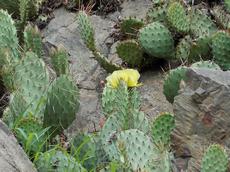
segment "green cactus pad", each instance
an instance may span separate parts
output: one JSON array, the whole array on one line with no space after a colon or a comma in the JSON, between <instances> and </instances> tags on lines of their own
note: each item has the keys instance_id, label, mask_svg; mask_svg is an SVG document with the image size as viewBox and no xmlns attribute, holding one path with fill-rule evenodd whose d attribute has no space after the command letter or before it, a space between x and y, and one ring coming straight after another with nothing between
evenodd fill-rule
<instances>
[{"instance_id":1,"label":"green cactus pad","mask_svg":"<svg viewBox=\"0 0 230 172\"><path fill-rule=\"evenodd\" d=\"M140 29L144 26L144 22L135 18L130 18L132 17L125 19L121 21L120 26L121 32L125 34L129 37L131 38L135 38L139 29Z\"/></svg>"},{"instance_id":2,"label":"green cactus pad","mask_svg":"<svg viewBox=\"0 0 230 172\"><path fill-rule=\"evenodd\" d=\"M116 48L117 53L120 58L124 61L128 63L132 68L137 67L141 67L143 59L143 53L141 48L138 43L134 40L128 40L120 42Z\"/></svg>"},{"instance_id":3,"label":"green cactus pad","mask_svg":"<svg viewBox=\"0 0 230 172\"><path fill-rule=\"evenodd\" d=\"M212 46L212 51L214 58L214 62L218 64L223 70L230 70L230 34L227 32L223 32L219 31L221 32L216 33L213 38L211 48Z\"/></svg>"},{"instance_id":4,"label":"green cactus pad","mask_svg":"<svg viewBox=\"0 0 230 172\"><path fill-rule=\"evenodd\" d=\"M133 171L137 171L139 170L144 171L145 169L149 164L154 156L154 149L155 147L151 141L151 139L141 131L135 129L131 129L129 130L123 131L118 135L117 140L117 146L120 152L121 156L121 162L126 163L128 164Z\"/></svg>"},{"instance_id":5,"label":"green cactus pad","mask_svg":"<svg viewBox=\"0 0 230 172\"><path fill-rule=\"evenodd\" d=\"M181 33L185 33L189 32L189 21L184 8L179 2L174 2L169 5L167 12L167 19L169 23L170 26L177 32Z\"/></svg>"},{"instance_id":6,"label":"green cactus pad","mask_svg":"<svg viewBox=\"0 0 230 172\"><path fill-rule=\"evenodd\" d=\"M12 93L12 92L16 90L16 87L14 81L14 68L12 66L8 65L4 65L0 71L1 71L0 74L2 76L2 80L4 84L4 85L8 91Z\"/></svg>"},{"instance_id":7,"label":"green cactus pad","mask_svg":"<svg viewBox=\"0 0 230 172\"><path fill-rule=\"evenodd\" d=\"M49 80L48 72L45 65L45 64L42 59L39 59L36 54L35 54L31 52L27 52L25 56L21 62L15 67L15 77L14 75L15 81L14 79L15 84L20 92L26 100L27 104L37 105L37 100L38 102L40 98L45 95L47 88L48 90Z\"/></svg>"},{"instance_id":8,"label":"green cactus pad","mask_svg":"<svg viewBox=\"0 0 230 172\"><path fill-rule=\"evenodd\" d=\"M170 145L170 136L172 131L175 127L175 119L173 115L169 113L163 113L158 116L157 116L153 122L152 127L152 136L153 140L156 145L163 145L165 147L169 147Z\"/></svg>"},{"instance_id":9,"label":"green cactus pad","mask_svg":"<svg viewBox=\"0 0 230 172\"><path fill-rule=\"evenodd\" d=\"M178 92L180 88L180 84L182 80L186 80L186 74L187 68L185 67L178 67L178 68L171 70L170 71L168 75L167 75L165 79L163 88L164 88L163 92L166 97L167 100L171 103L173 103L174 99L174 97L178 95Z\"/></svg>"},{"instance_id":10,"label":"green cactus pad","mask_svg":"<svg viewBox=\"0 0 230 172\"><path fill-rule=\"evenodd\" d=\"M40 59L42 56L42 40L41 35L37 27L35 25L34 27L30 25L29 25L25 28L24 35L24 47L25 51L31 51L35 53Z\"/></svg>"},{"instance_id":11,"label":"green cactus pad","mask_svg":"<svg viewBox=\"0 0 230 172\"><path fill-rule=\"evenodd\" d=\"M228 156L226 152L222 146L215 144L209 147L205 153L202 159L201 168L201 172L226 172L228 167Z\"/></svg>"},{"instance_id":12,"label":"green cactus pad","mask_svg":"<svg viewBox=\"0 0 230 172\"><path fill-rule=\"evenodd\" d=\"M226 29L230 28L230 14L226 12L222 6L214 6L212 10L212 13L214 17L217 22L221 27L221 28Z\"/></svg>"},{"instance_id":13,"label":"green cactus pad","mask_svg":"<svg viewBox=\"0 0 230 172\"><path fill-rule=\"evenodd\" d=\"M70 77L65 75L62 75L56 79L52 84L48 92L47 99L47 101L44 114L44 127L52 126L55 131L53 135L58 134L64 129L68 128L71 123L72 123L76 116L76 113L79 108L79 91L77 87Z\"/></svg>"},{"instance_id":14,"label":"green cactus pad","mask_svg":"<svg viewBox=\"0 0 230 172\"><path fill-rule=\"evenodd\" d=\"M51 62L54 69L58 77L59 76L63 74L69 74L69 63L68 59L69 57L67 52L64 48L64 47L59 46L57 50L53 50L52 54L51 55Z\"/></svg>"},{"instance_id":15,"label":"green cactus pad","mask_svg":"<svg viewBox=\"0 0 230 172\"><path fill-rule=\"evenodd\" d=\"M202 36L204 37L200 37L196 39L196 40L192 42L190 51L189 60L190 61L192 62L197 61L203 58L204 59L210 59L210 54L211 50L210 49L211 40L211 36Z\"/></svg>"},{"instance_id":16,"label":"green cactus pad","mask_svg":"<svg viewBox=\"0 0 230 172\"><path fill-rule=\"evenodd\" d=\"M157 6L149 9L146 16L146 19L149 23L157 21L160 22L165 23L167 15L166 16L167 12L167 6L166 4L162 4L162 5Z\"/></svg>"},{"instance_id":17,"label":"green cactus pad","mask_svg":"<svg viewBox=\"0 0 230 172\"><path fill-rule=\"evenodd\" d=\"M78 17L79 29L81 37L87 46L91 51L95 51L96 48L95 43L94 34L94 30L91 22L88 17L88 16L85 11L79 11Z\"/></svg>"},{"instance_id":18,"label":"green cactus pad","mask_svg":"<svg viewBox=\"0 0 230 172\"><path fill-rule=\"evenodd\" d=\"M157 58L166 58L168 59L174 57L174 43L173 38L169 30L162 24L158 22L154 22L150 24L140 30L139 40L141 45L146 52L150 55Z\"/></svg>"},{"instance_id":19,"label":"green cactus pad","mask_svg":"<svg viewBox=\"0 0 230 172\"><path fill-rule=\"evenodd\" d=\"M212 61L200 61L195 63L194 63L190 66L194 68L201 68L212 69L221 70L220 66L218 65Z\"/></svg>"},{"instance_id":20,"label":"green cactus pad","mask_svg":"<svg viewBox=\"0 0 230 172\"><path fill-rule=\"evenodd\" d=\"M19 58L18 47L18 43L17 32L14 22L9 14L5 11L1 9L0 12L0 33L0 55L1 53L0 62L0 67L2 67L2 65L6 64L6 61L8 61L11 63L18 62ZM4 55L6 50L9 58L8 60L4 59L6 58Z\"/></svg>"},{"instance_id":21,"label":"green cactus pad","mask_svg":"<svg viewBox=\"0 0 230 172\"><path fill-rule=\"evenodd\" d=\"M122 130L122 121L114 115L110 115L103 127L100 134L100 138L101 140L102 146L111 161L112 160L119 161L120 159L119 151L118 150L115 143L117 138L117 135L120 130Z\"/></svg>"},{"instance_id":22,"label":"green cactus pad","mask_svg":"<svg viewBox=\"0 0 230 172\"><path fill-rule=\"evenodd\" d=\"M190 30L193 35L197 38L197 37L201 37L209 35L211 35L217 31L217 28L214 23L206 14L199 10L195 9L193 10L191 10L189 14L190 22Z\"/></svg>"},{"instance_id":23,"label":"green cactus pad","mask_svg":"<svg viewBox=\"0 0 230 172\"><path fill-rule=\"evenodd\" d=\"M46 152L42 153L41 152L35 161L36 168L39 170L37 171L46 172L50 171L55 172L77 172L87 172L87 170L82 167L74 158L67 153L67 152L55 149L53 149Z\"/></svg>"},{"instance_id":24,"label":"green cactus pad","mask_svg":"<svg viewBox=\"0 0 230 172\"><path fill-rule=\"evenodd\" d=\"M176 58L182 60L187 60L189 56L191 47L192 40L190 36L188 36L184 37L183 39L181 39L176 48Z\"/></svg>"},{"instance_id":25,"label":"green cactus pad","mask_svg":"<svg viewBox=\"0 0 230 172\"><path fill-rule=\"evenodd\" d=\"M103 91L102 96L102 104L103 114L107 119L109 116L109 115L113 114L114 110L114 104L116 96L116 89L113 89L113 88L106 85Z\"/></svg>"}]
</instances>

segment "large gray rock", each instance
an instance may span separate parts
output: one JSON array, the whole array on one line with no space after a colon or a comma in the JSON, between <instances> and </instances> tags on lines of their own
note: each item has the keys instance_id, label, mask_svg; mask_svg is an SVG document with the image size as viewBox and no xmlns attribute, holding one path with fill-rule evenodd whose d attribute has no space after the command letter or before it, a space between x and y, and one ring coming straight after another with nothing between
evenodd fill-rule
<instances>
[{"instance_id":1,"label":"large gray rock","mask_svg":"<svg viewBox=\"0 0 230 172\"><path fill-rule=\"evenodd\" d=\"M0 120L0 171L3 172L35 172L37 171L22 149L18 144L17 141L14 136L8 129L6 125Z\"/></svg>"},{"instance_id":2,"label":"large gray rock","mask_svg":"<svg viewBox=\"0 0 230 172\"><path fill-rule=\"evenodd\" d=\"M198 69L189 69L187 73L188 79L185 84L184 88L180 90L181 93L177 96L175 98L173 106L176 119L176 130L174 134L176 142L178 152L177 153L181 155L189 153L192 157L190 163L189 170L194 172L198 170L200 165L200 161L205 147L206 149L208 145L212 143L220 143L230 149L230 126L229 128L230 120L230 71L225 72L220 70Z\"/></svg>"}]
</instances>

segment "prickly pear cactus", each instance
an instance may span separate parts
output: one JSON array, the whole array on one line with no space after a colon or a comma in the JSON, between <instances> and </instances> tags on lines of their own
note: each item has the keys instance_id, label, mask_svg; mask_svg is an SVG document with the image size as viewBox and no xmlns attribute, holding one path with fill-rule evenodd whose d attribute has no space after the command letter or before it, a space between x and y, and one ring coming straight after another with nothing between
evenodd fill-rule
<instances>
[{"instance_id":1,"label":"prickly pear cactus","mask_svg":"<svg viewBox=\"0 0 230 172\"><path fill-rule=\"evenodd\" d=\"M2 76L2 80L4 84L4 85L8 91L12 93L12 92L16 90L16 86L14 82L14 70L13 66L9 65L3 65L1 70L0 71L0 75Z\"/></svg>"},{"instance_id":2,"label":"prickly pear cactus","mask_svg":"<svg viewBox=\"0 0 230 172\"><path fill-rule=\"evenodd\" d=\"M82 167L74 158L67 153L67 152L56 149L53 149L46 152L42 153L41 152L35 161L36 168L37 168L39 172L46 172L50 171L55 172L76 172L87 172L87 170Z\"/></svg>"},{"instance_id":3,"label":"prickly pear cactus","mask_svg":"<svg viewBox=\"0 0 230 172\"><path fill-rule=\"evenodd\" d=\"M35 53L40 59L42 56L42 40L41 35L37 27L37 26L28 25L25 29L24 34L24 50L27 51L31 51Z\"/></svg>"},{"instance_id":4,"label":"prickly pear cactus","mask_svg":"<svg viewBox=\"0 0 230 172\"><path fill-rule=\"evenodd\" d=\"M160 22L165 23L167 14L167 4L162 4L158 6L154 6L154 7L149 9L146 16L146 19L148 22L149 23L156 21Z\"/></svg>"},{"instance_id":5,"label":"prickly pear cactus","mask_svg":"<svg viewBox=\"0 0 230 172\"><path fill-rule=\"evenodd\" d=\"M91 50L94 56L94 57L106 71L110 73L116 70L119 70L123 68L117 65L112 63L97 50L95 43L94 32L93 27L90 21L88 16L85 11L79 11L78 18L79 28L81 37L85 43L87 47Z\"/></svg>"},{"instance_id":6,"label":"prickly pear cactus","mask_svg":"<svg viewBox=\"0 0 230 172\"><path fill-rule=\"evenodd\" d=\"M68 128L71 123L72 123L76 116L76 113L79 107L79 91L77 87L70 77L65 75L62 75L56 79L52 84L48 92L47 99L47 101L44 114L44 121L43 123L44 127L52 126L54 130L54 131L53 135L58 134L64 129Z\"/></svg>"},{"instance_id":7,"label":"prickly pear cactus","mask_svg":"<svg viewBox=\"0 0 230 172\"><path fill-rule=\"evenodd\" d=\"M19 60L18 45L17 31L13 21L10 15L5 11L1 9L0 12L0 26L1 24L0 31L0 55L1 53L0 62L0 67L2 67L2 65L6 64L6 60L4 54L5 56L5 51L7 51L9 59L8 61L11 63L17 62Z\"/></svg>"},{"instance_id":8,"label":"prickly pear cactus","mask_svg":"<svg viewBox=\"0 0 230 172\"><path fill-rule=\"evenodd\" d=\"M144 171L146 168L150 163L152 159L155 155L155 151L154 149L155 147L150 138L142 132L138 130L134 129L129 129L131 130L122 131L117 137L117 146L121 155L120 161L127 164L134 171Z\"/></svg>"},{"instance_id":9,"label":"prickly pear cactus","mask_svg":"<svg viewBox=\"0 0 230 172\"><path fill-rule=\"evenodd\" d=\"M48 88L49 82L49 76L45 64L42 59L39 59L36 54L35 54L31 52L26 52L25 56L15 68L15 72L14 81L20 93L25 99L28 105L30 105L36 109L37 104L40 99L40 98L44 96Z\"/></svg>"},{"instance_id":10,"label":"prickly pear cactus","mask_svg":"<svg viewBox=\"0 0 230 172\"><path fill-rule=\"evenodd\" d=\"M150 55L157 58L164 58L168 59L174 56L174 43L173 38L169 30L162 24L158 22L154 22L150 24L140 30L139 40L141 45L146 52Z\"/></svg>"},{"instance_id":11,"label":"prickly pear cactus","mask_svg":"<svg viewBox=\"0 0 230 172\"><path fill-rule=\"evenodd\" d=\"M86 45L91 51L95 51L96 47L95 47L94 30L91 22L88 17L88 16L85 11L79 11L78 18L79 28L81 37L84 41Z\"/></svg>"},{"instance_id":12,"label":"prickly pear cactus","mask_svg":"<svg viewBox=\"0 0 230 172\"><path fill-rule=\"evenodd\" d=\"M170 140L171 142L170 136L172 131L175 127L175 120L174 115L173 115L169 113L163 113L159 115L158 115L153 122L152 127L152 134L153 142L157 145L162 145L166 148L170 146Z\"/></svg>"},{"instance_id":13,"label":"prickly pear cactus","mask_svg":"<svg viewBox=\"0 0 230 172\"><path fill-rule=\"evenodd\" d=\"M223 29L227 29L230 28L230 14L226 12L222 6L214 6L211 12L212 12L212 14L217 22Z\"/></svg>"},{"instance_id":14,"label":"prickly pear cactus","mask_svg":"<svg viewBox=\"0 0 230 172\"><path fill-rule=\"evenodd\" d=\"M53 50L52 54L51 55L51 62L54 69L58 77L59 76L63 74L69 74L69 63L68 59L69 57L67 52L64 48L64 47L59 46L57 50Z\"/></svg>"},{"instance_id":15,"label":"prickly pear cactus","mask_svg":"<svg viewBox=\"0 0 230 172\"><path fill-rule=\"evenodd\" d=\"M217 30L217 28L212 20L203 12L197 9L192 9L189 14L190 22L190 30L191 32L196 38L199 37L210 35L216 32Z\"/></svg>"},{"instance_id":16,"label":"prickly pear cactus","mask_svg":"<svg viewBox=\"0 0 230 172\"><path fill-rule=\"evenodd\" d=\"M188 59L190 52L192 41L191 37L189 36L184 37L183 39L181 39L176 48L176 58L179 59L184 60Z\"/></svg>"},{"instance_id":17,"label":"prickly pear cactus","mask_svg":"<svg viewBox=\"0 0 230 172\"><path fill-rule=\"evenodd\" d=\"M217 172L215 171L222 172L226 172L228 167L228 156L226 152L222 146L215 144L209 147L205 153L202 159L201 168L201 172Z\"/></svg>"},{"instance_id":18,"label":"prickly pear cactus","mask_svg":"<svg viewBox=\"0 0 230 172\"><path fill-rule=\"evenodd\" d=\"M200 37L193 41L191 45L189 57L189 61L192 62L199 61L201 58L206 59L210 59L210 52L211 52L210 48L211 40L211 36L204 36Z\"/></svg>"},{"instance_id":19,"label":"prickly pear cactus","mask_svg":"<svg viewBox=\"0 0 230 172\"><path fill-rule=\"evenodd\" d=\"M108 119L106 121L101 131L100 136L101 141L102 145L102 146L104 150L108 156L110 160L119 161L120 159L119 151L118 150L115 143L116 143L116 140L118 132L122 130L122 125L123 121L119 120L121 119L116 116L118 115L110 115Z\"/></svg>"},{"instance_id":20,"label":"prickly pear cactus","mask_svg":"<svg viewBox=\"0 0 230 172\"><path fill-rule=\"evenodd\" d=\"M170 25L176 32L181 33L187 33L189 30L189 22L188 18L186 14L186 12L183 6L180 2L174 2L169 5L167 12L167 19Z\"/></svg>"},{"instance_id":21,"label":"prickly pear cactus","mask_svg":"<svg viewBox=\"0 0 230 172\"><path fill-rule=\"evenodd\" d=\"M212 69L221 70L220 66L215 63L212 61L198 61L200 62L193 63L191 66L191 67L196 68L203 68Z\"/></svg>"},{"instance_id":22,"label":"prickly pear cactus","mask_svg":"<svg viewBox=\"0 0 230 172\"><path fill-rule=\"evenodd\" d=\"M216 33L213 38L211 46L212 47L212 51L214 58L214 62L218 64L223 70L230 70L230 34L227 32L221 31L217 33Z\"/></svg>"},{"instance_id":23,"label":"prickly pear cactus","mask_svg":"<svg viewBox=\"0 0 230 172\"><path fill-rule=\"evenodd\" d=\"M109 116L109 115L113 114L114 110L114 104L116 97L116 90L111 87L107 86L106 86L103 91L102 96L102 104L103 114L107 119Z\"/></svg>"},{"instance_id":24,"label":"prickly pear cactus","mask_svg":"<svg viewBox=\"0 0 230 172\"><path fill-rule=\"evenodd\" d=\"M136 38L137 33L139 29L140 29L144 26L144 22L135 18L130 18L132 17L125 19L121 21L120 26L121 32L127 36L131 38Z\"/></svg>"},{"instance_id":25,"label":"prickly pear cactus","mask_svg":"<svg viewBox=\"0 0 230 172\"><path fill-rule=\"evenodd\" d=\"M178 95L178 92L180 88L180 84L182 80L186 80L186 74L187 68L185 67L178 67L178 68L171 70L170 71L168 75L166 77L163 88L164 88L163 92L166 97L167 100L171 103L173 103L174 99L175 96Z\"/></svg>"},{"instance_id":26,"label":"prickly pear cactus","mask_svg":"<svg viewBox=\"0 0 230 172\"><path fill-rule=\"evenodd\" d=\"M140 69L142 64L143 58L143 53L141 48L138 43L134 40L128 40L120 42L116 48L117 53L120 58L124 61L128 63L132 68L135 67L139 67Z\"/></svg>"}]
</instances>

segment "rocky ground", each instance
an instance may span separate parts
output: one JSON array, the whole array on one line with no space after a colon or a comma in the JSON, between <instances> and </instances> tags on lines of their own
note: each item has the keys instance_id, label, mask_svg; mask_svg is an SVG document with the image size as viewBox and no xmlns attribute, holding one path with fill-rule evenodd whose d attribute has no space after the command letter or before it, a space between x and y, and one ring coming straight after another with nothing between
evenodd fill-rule
<instances>
[{"instance_id":1,"label":"rocky ground","mask_svg":"<svg viewBox=\"0 0 230 172\"><path fill-rule=\"evenodd\" d=\"M77 119L73 124L71 128L71 133L79 129L82 130L88 130L93 131L98 130L100 118L102 117L101 110L101 100L100 100L102 89L101 81L104 81L108 74L104 71L92 57L92 55L86 47L80 37L78 29L78 24L76 20L77 13L72 13L63 8L59 8L54 11L54 18L42 32L44 37L43 41L47 47L53 46L57 46L61 44L66 48L70 55L71 67L76 82L80 89L80 104L81 102L80 110L77 115ZM126 1L121 5L122 9L121 11L117 11L109 14L105 17L95 15L91 16L91 20L94 26L97 45L105 55L116 61L117 57L114 48L116 44L112 36L116 23L118 19L130 16L135 16L139 18L144 18L147 9L151 7L151 0L137 0L135 1ZM168 111L172 112L172 106L166 100L163 94L163 89L162 87L164 75L160 68L141 73L141 81L143 85L140 90L142 101L142 110L151 118L158 114L159 112Z\"/></svg>"}]
</instances>

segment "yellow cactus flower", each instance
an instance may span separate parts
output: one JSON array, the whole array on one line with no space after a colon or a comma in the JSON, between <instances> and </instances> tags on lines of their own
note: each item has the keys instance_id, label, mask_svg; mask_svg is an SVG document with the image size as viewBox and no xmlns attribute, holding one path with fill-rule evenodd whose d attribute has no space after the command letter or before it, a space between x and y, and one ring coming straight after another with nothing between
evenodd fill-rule
<instances>
[{"instance_id":1,"label":"yellow cactus flower","mask_svg":"<svg viewBox=\"0 0 230 172\"><path fill-rule=\"evenodd\" d=\"M111 87L116 88L119 86L120 81L124 81L127 85L129 87L136 87L142 85L138 83L138 81L140 77L140 75L138 71L133 69L123 69L125 70L120 70L114 71L111 75L106 78L106 79L108 83Z\"/></svg>"}]
</instances>

